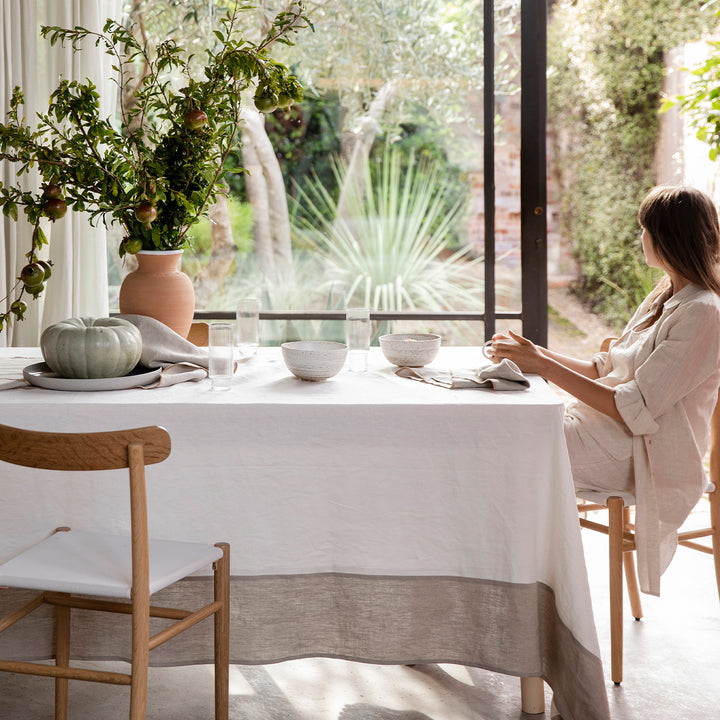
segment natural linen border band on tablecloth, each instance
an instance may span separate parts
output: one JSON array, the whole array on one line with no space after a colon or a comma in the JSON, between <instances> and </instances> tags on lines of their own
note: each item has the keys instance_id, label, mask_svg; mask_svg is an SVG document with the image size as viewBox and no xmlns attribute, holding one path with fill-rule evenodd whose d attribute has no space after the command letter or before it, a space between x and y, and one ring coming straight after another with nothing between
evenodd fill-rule
<instances>
[{"instance_id":1,"label":"natural linen border band on tablecloth","mask_svg":"<svg viewBox=\"0 0 720 720\"><path fill-rule=\"evenodd\" d=\"M600 659L581 646L559 616L553 591L543 583L520 584L463 578L433 577L382 577L335 573L235 578L231 578L231 664L264 664L306 657L329 657L380 664L413 664L450 663L472 666L516 676L541 676L553 687L556 706L565 720L608 720L607 702ZM105 617L101 633L79 613L74 622L73 654L77 658L116 660L129 658L128 632L121 616ZM212 662L212 638L195 628L153 651L152 664L170 666ZM212 597L212 580L192 577L153 597L153 604L170 604L181 599L198 605ZM50 608L43 618L36 614L33 636L39 644L31 656L51 659L53 618ZM6 631L8 647L1 652L4 658L12 651L14 659L23 659L27 646L19 640L13 646L12 629ZM33 595L13 590L13 607ZM151 620L151 627L162 628L161 620ZM538 653L535 638L539 636L543 654Z\"/></svg>"}]
</instances>

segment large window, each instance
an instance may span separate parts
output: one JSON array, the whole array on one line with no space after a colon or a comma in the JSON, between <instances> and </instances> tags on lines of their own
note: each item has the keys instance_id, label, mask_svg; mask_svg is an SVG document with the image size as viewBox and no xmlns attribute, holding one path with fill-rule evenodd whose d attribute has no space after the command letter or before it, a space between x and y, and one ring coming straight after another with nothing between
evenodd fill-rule
<instances>
[{"instance_id":1,"label":"large window","mask_svg":"<svg viewBox=\"0 0 720 720\"><path fill-rule=\"evenodd\" d=\"M343 326L332 319L350 305L371 307L378 320L376 331L417 329L439 331L449 344L480 343L495 327L516 326L543 342L544 293L544 48L545 2L522 0L338 0L306 3L315 31L301 31L294 46L277 51L306 88L303 103L262 116L255 112L250 93L246 129L234 162L250 174L228 174L230 194L192 234L192 247L185 251L182 268L194 279L198 313L232 314L239 297L260 296L265 317L264 342L278 342L291 337L338 336ZM173 33L179 42L201 45L212 41L212 27L224 3L136 1L150 43ZM248 25L261 37L267 17L282 9L282 3L265 2L247 16ZM128 267L110 247L110 307L116 306L117 288Z\"/></svg>"}]
</instances>

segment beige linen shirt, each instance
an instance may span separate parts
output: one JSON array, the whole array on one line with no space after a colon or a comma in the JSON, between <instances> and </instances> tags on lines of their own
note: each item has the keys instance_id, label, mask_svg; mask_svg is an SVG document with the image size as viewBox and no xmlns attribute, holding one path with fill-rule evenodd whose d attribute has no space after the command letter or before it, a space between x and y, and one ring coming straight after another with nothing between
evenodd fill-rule
<instances>
[{"instance_id":1,"label":"beige linen shirt","mask_svg":"<svg viewBox=\"0 0 720 720\"><path fill-rule=\"evenodd\" d=\"M678 530L708 485L702 462L708 446L710 421L716 401L720 379L720 298L711 292L690 283L666 301L659 319L651 327L641 330L635 329L656 310L656 305L647 299L641 304L620 338L613 342L608 353L599 353L594 359L601 383L615 388L615 403L625 425L595 411L581 403L576 403L567 410L577 417L589 433L617 457L631 452L634 471L636 507L636 534L640 587L645 592L659 596L661 575L667 567L676 549Z\"/></svg>"}]
</instances>

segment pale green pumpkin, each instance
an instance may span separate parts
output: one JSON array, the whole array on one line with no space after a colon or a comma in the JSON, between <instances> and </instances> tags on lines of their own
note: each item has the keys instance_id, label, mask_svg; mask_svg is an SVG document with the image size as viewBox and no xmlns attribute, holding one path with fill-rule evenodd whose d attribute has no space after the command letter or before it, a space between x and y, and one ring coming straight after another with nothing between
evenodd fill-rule
<instances>
[{"instance_id":1,"label":"pale green pumpkin","mask_svg":"<svg viewBox=\"0 0 720 720\"><path fill-rule=\"evenodd\" d=\"M48 366L62 378L96 378L119 377L126 375L138 364L142 350L142 340L140 332L136 326L124 319L104 317L99 318L88 317L84 318L71 318L52 325L45 329L41 336L40 345L43 357Z\"/></svg>"}]
</instances>

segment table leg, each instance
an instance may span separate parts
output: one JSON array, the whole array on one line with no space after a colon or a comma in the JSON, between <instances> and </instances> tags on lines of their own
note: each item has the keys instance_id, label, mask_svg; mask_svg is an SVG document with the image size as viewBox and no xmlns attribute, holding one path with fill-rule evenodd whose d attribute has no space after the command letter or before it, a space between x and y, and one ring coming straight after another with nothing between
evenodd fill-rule
<instances>
[{"instance_id":1,"label":"table leg","mask_svg":"<svg viewBox=\"0 0 720 720\"><path fill-rule=\"evenodd\" d=\"M521 687L521 705L523 713L532 714L543 714L545 709L544 686L542 678L538 677L523 677L520 679Z\"/></svg>"}]
</instances>

